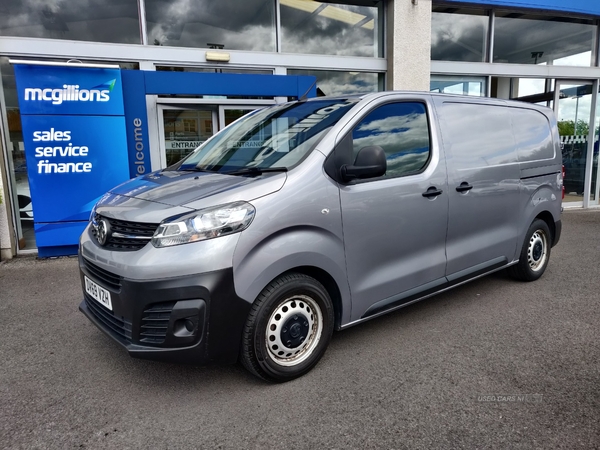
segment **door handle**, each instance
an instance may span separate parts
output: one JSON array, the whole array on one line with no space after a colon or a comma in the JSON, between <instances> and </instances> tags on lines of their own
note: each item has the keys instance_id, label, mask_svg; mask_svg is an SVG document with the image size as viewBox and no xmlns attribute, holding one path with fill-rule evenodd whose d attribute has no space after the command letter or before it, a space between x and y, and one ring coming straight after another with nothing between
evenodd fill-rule
<instances>
[{"instance_id":1,"label":"door handle","mask_svg":"<svg viewBox=\"0 0 600 450\"><path fill-rule=\"evenodd\" d=\"M457 192L466 192L472 189L474 187L467 182L462 182L456 189Z\"/></svg>"},{"instance_id":2,"label":"door handle","mask_svg":"<svg viewBox=\"0 0 600 450\"><path fill-rule=\"evenodd\" d=\"M438 189L434 186L432 186L428 188L426 192L422 193L422 196L428 198L432 198L442 194L444 192L440 189Z\"/></svg>"}]
</instances>

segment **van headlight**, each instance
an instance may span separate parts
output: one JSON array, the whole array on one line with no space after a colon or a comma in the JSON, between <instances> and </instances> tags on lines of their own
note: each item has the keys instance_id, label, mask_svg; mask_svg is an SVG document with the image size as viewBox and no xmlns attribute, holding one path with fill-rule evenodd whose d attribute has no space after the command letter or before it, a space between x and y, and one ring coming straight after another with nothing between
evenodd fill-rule
<instances>
[{"instance_id":1,"label":"van headlight","mask_svg":"<svg viewBox=\"0 0 600 450\"><path fill-rule=\"evenodd\" d=\"M251 204L244 202L237 202L229 204L199 210L187 215L181 216L160 224L152 239L152 244L158 248L171 246L194 242L218 237L240 232L247 228L253 220L255 213L255 209Z\"/></svg>"}]
</instances>

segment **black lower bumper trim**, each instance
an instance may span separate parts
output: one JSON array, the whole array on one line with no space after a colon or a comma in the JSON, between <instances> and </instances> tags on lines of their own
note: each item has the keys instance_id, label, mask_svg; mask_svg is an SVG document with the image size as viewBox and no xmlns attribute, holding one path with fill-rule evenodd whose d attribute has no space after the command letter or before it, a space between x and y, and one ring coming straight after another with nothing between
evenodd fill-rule
<instances>
[{"instance_id":1,"label":"black lower bumper trim","mask_svg":"<svg viewBox=\"0 0 600 450\"><path fill-rule=\"evenodd\" d=\"M182 363L202 364L211 362L234 363L238 357L243 328L251 305L235 294L232 268L203 274L149 281L137 281L123 278L119 290L104 284L88 270L80 258L81 279L85 297L79 308L98 328L125 348L132 357ZM110 291L113 310L110 311L85 294L84 275ZM118 326L123 322L131 329L124 333ZM169 310L161 309L164 304L172 304ZM147 339L150 334L155 339Z\"/></svg>"}]
</instances>

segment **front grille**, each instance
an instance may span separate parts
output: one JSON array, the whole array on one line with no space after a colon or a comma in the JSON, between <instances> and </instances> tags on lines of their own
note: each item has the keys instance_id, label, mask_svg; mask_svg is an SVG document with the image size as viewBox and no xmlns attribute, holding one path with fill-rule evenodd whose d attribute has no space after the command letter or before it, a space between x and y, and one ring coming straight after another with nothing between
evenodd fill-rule
<instances>
[{"instance_id":1,"label":"front grille","mask_svg":"<svg viewBox=\"0 0 600 450\"><path fill-rule=\"evenodd\" d=\"M110 225L110 235L104 247L115 250L122 250L129 251L138 250L144 247L151 239L159 225L152 223L130 222L106 217L96 214L95 219L96 224L101 219L106 220ZM91 227L92 233L97 240L96 229Z\"/></svg>"},{"instance_id":2,"label":"front grille","mask_svg":"<svg viewBox=\"0 0 600 450\"><path fill-rule=\"evenodd\" d=\"M89 273L91 275L98 280L107 287L111 288L116 291L119 291L121 287L121 277L97 266L85 258L81 258L83 259L84 266Z\"/></svg>"},{"instance_id":3,"label":"front grille","mask_svg":"<svg viewBox=\"0 0 600 450\"><path fill-rule=\"evenodd\" d=\"M143 311L140 333L140 342L148 344L159 345L164 343L166 337L168 325L175 302L168 302L155 304Z\"/></svg>"},{"instance_id":4,"label":"front grille","mask_svg":"<svg viewBox=\"0 0 600 450\"><path fill-rule=\"evenodd\" d=\"M123 318L116 317L113 312L108 310L86 294L85 297L85 301L89 311L106 327L131 343L132 337L132 323Z\"/></svg>"}]
</instances>

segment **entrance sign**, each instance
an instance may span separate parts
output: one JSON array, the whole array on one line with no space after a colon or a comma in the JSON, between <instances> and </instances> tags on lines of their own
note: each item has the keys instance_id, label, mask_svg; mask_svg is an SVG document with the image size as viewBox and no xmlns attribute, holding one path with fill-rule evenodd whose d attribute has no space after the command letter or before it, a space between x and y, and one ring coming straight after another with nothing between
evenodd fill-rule
<instances>
[{"instance_id":1,"label":"entrance sign","mask_svg":"<svg viewBox=\"0 0 600 450\"><path fill-rule=\"evenodd\" d=\"M144 72L137 70L122 70L121 74L123 85L124 102L126 121L127 140L129 155L129 169L131 178L144 175L151 172L149 140L148 131L148 123L146 105L146 93Z\"/></svg>"},{"instance_id":2,"label":"entrance sign","mask_svg":"<svg viewBox=\"0 0 600 450\"><path fill-rule=\"evenodd\" d=\"M90 212L99 197L115 186L129 179L128 155L120 69L42 66L17 64L15 69L29 182L34 215L34 227L38 252L41 257L55 256L76 253L79 237L89 219Z\"/></svg>"}]
</instances>

